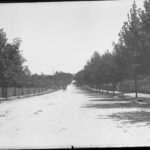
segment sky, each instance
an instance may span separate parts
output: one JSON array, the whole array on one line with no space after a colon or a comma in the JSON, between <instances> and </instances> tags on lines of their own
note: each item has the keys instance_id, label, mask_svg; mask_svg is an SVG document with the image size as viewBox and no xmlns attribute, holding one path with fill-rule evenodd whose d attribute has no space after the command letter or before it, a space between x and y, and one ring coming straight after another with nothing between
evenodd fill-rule
<instances>
[{"instance_id":1,"label":"sky","mask_svg":"<svg viewBox=\"0 0 150 150\"><path fill-rule=\"evenodd\" d=\"M116 0L114 1L104 1L62 2L28 3L14 3L10 4L8 3L0 4L0 28L3 28L6 33L9 43L16 37L20 37L22 41L20 49L22 50L23 55L27 61L24 63L28 66L32 73L45 74L53 74L53 72L58 71L69 72L74 74L81 70L92 55L96 50L102 55L107 49L112 51L112 42L117 41L119 32L123 24L123 22L127 20L127 15L133 3L133 0ZM135 0L138 7L143 7L143 0Z\"/></svg>"}]
</instances>

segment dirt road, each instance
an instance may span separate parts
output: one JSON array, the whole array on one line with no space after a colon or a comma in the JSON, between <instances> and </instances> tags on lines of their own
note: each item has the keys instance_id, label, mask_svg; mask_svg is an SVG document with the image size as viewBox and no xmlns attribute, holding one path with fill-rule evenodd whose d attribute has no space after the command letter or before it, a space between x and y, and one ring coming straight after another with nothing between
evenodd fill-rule
<instances>
[{"instance_id":1,"label":"dirt road","mask_svg":"<svg viewBox=\"0 0 150 150\"><path fill-rule=\"evenodd\" d=\"M69 148L73 145L75 147L107 147L138 146L150 146L150 124L149 126L150 118L150 110L147 106L149 105L143 103L142 106L135 105L130 101L121 99L117 99L116 97L107 96L103 94L99 94L82 88L77 87L72 84L68 86L67 90L62 90L47 94L39 96L4 102L0 103L0 148Z\"/></svg>"}]
</instances>

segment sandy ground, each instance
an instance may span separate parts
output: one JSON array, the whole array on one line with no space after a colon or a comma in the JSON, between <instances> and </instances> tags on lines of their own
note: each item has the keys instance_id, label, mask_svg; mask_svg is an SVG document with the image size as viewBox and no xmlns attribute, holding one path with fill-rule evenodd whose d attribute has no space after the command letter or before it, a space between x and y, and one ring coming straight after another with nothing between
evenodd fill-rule
<instances>
[{"instance_id":1,"label":"sandy ground","mask_svg":"<svg viewBox=\"0 0 150 150\"><path fill-rule=\"evenodd\" d=\"M144 146L150 146L150 111L148 103L140 105L140 104L136 105L129 100L125 100L119 99L94 92L77 87L72 84L68 86L67 90L62 90L47 94L18 100L8 101L0 103L0 148L69 148L73 145L75 147L111 147Z\"/></svg>"}]
</instances>

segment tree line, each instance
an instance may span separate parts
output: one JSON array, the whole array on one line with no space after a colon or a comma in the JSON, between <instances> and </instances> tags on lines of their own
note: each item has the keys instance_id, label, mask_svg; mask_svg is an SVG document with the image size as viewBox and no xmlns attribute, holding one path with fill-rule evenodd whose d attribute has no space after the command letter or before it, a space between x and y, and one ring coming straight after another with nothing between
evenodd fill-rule
<instances>
[{"instance_id":1,"label":"tree line","mask_svg":"<svg viewBox=\"0 0 150 150\"><path fill-rule=\"evenodd\" d=\"M150 0L145 0L143 5L143 9L137 7L136 3L134 2L127 16L127 21L124 22L118 35L118 39L117 42L113 42L112 44L113 50L110 52L108 49L104 54L100 55L96 50L92 56L87 62L83 69L76 74L75 79L78 83L83 84L87 84L91 86L95 86L98 90L104 89L104 88L108 90L110 83L114 91L116 89L116 85L119 83L123 83L124 80L133 79L135 84L135 95L137 99L138 88L138 84L137 83L139 78L146 77L150 76Z\"/></svg>"},{"instance_id":2,"label":"tree line","mask_svg":"<svg viewBox=\"0 0 150 150\"><path fill-rule=\"evenodd\" d=\"M61 87L70 83L73 77L72 74L61 72L57 72L53 75L48 75L42 74L40 75L36 74L32 74L28 67L24 65L25 59L23 56L21 49L20 51L21 39L19 38L14 38L11 43L8 40L4 31L4 29L0 29L0 82L1 92L1 96L7 98L8 94L7 92L9 87L14 87L14 92L13 96L17 95L16 90L17 92L16 88L22 91L21 93L23 96L24 92L23 91L25 87L27 89L27 93L30 94L30 89L33 89L33 87L35 92L40 89L44 90L51 89L61 88Z\"/></svg>"}]
</instances>

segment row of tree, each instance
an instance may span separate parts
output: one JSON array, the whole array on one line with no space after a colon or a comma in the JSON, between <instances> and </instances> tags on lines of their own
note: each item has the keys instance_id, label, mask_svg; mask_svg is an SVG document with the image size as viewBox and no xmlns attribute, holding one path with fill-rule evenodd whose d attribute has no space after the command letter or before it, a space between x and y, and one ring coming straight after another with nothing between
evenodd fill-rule
<instances>
[{"instance_id":1,"label":"row of tree","mask_svg":"<svg viewBox=\"0 0 150 150\"><path fill-rule=\"evenodd\" d=\"M136 98L138 93L137 86L137 82L139 77L144 76L149 76L150 74L150 0L145 0L144 2L143 9L137 7L136 3L134 2L131 9L130 10L127 21L125 21L118 35L118 40L117 42L113 42L113 48L112 52L106 51L105 54L101 55L97 52L94 52L93 56L91 58L84 67L84 69L80 71L76 74L75 78L78 83L85 84L94 85L99 89L103 89L104 85L106 89L109 84L111 84L112 85L114 90L117 83L122 82L126 79L134 79L135 83L135 88Z\"/></svg>"},{"instance_id":2,"label":"row of tree","mask_svg":"<svg viewBox=\"0 0 150 150\"><path fill-rule=\"evenodd\" d=\"M42 88L46 90L46 89L53 88L59 88L70 83L72 79L73 78L71 74L67 73L59 72L57 72L53 75L48 75L40 74L42 75L35 74L31 74L31 73L27 66L24 65L25 59L22 54L22 52L20 49L21 40L20 38L16 38L11 42L13 43L9 43L7 39L6 34L3 29L0 29L0 81L1 93L2 97L6 97L7 99L7 91L8 87L14 87L19 89L28 88L30 91L30 88ZM16 95L16 89L14 92L14 95Z\"/></svg>"}]
</instances>

